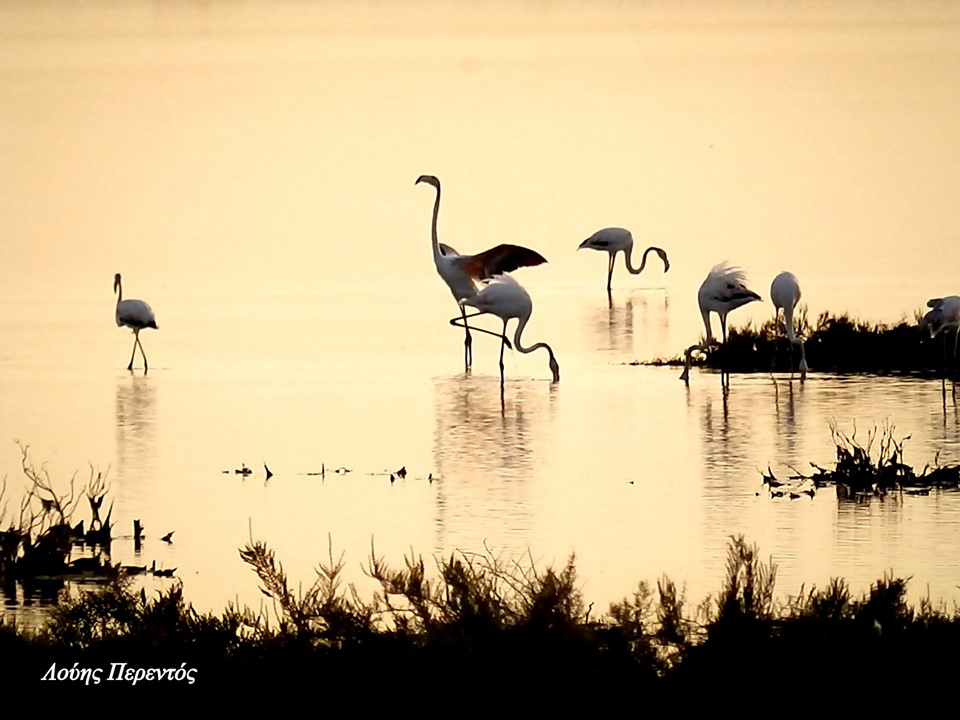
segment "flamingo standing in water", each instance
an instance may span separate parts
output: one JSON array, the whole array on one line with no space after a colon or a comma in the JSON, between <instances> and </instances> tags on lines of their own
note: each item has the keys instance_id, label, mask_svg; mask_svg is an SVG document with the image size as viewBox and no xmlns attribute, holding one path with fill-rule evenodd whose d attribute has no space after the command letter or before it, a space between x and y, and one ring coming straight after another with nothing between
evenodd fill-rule
<instances>
[{"instance_id":1,"label":"flamingo standing in water","mask_svg":"<svg viewBox=\"0 0 960 720\"><path fill-rule=\"evenodd\" d=\"M688 384L691 359L691 352L704 351L714 344L715 340L712 334L709 315L711 311L717 313L720 319L723 343L727 341L726 324L727 314L733 310L754 301L761 300L760 296L747 287L745 273L740 269L723 263L713 267L698 290L698 302L706 333L705 342L689 347L685 352L685 369L679 378Z\"/></svg>"},{"instance_id":2,"label":"flamingo standing in water","mask_svg":"<svg viewBox=\"0 0 960 720\"><path fill-rule=\"evenodd\" d=\"M797 279L791 272L783 271L774 278L771 285L770 296L775 308L775 322L779 317L780 310L783 310L787 338L791 344L799 345L801 354L800 371L801 382L804 381L808 368L805 356L805 348L803 340L797 337L794 331L793 322L793 312L801 297L801 293Z\"/></svg>"},{"instance_id":3,"label":"flamingo standing in water","mask_svg":"<svg viewBox=\"0 0 960 720\"><path fill-rule=\"evenodd\" d=\"M147 303L138 299L122 300L121 274L116 273L114 283L114 290L118 296L116 308L116 322L119 327L126 326L133 330L135 338L131 359L127 369L132 371L134 359L137 347L139 346L144 362L144 371L148 371L147 360L139 338L139 331L145 328L158 329L153 311Z\"/></svg>"},{"instance_id":4,"label":"flamingo standing in water","mask_svg":"<svg viewBox=\"0 0 960 720\"><path fill-rule=\"evenodd\" d=\"M920 327L928 327L931 339L941 332L944 332L944 375L946 375L946 338L949 330L954 328L955 334L954 358L956 362L958 342L960 344L960 296L953 296L940 297L928 300L927 305L931 310L927 312L921 320Z\"/></svg>"},{"instance_id":5,"label":"flamingo standing in water","mask_svg":"<svg viewBox=\"0 0 960 720\"><path fill-rule=\"evenodd\" d=\"M431 236L434 261L438 273L445 282L461 308L461 316L465 330L465 371L472 367L472 338L466 322L466 316L462 301L473 297L477 294L482 281L525 266L535 266L548 262L538 253L525 247L508 244L502 244L475 255L461 255L453 248L438 241L438 219L441 195L440 180L433 175L421 175L414 184L425 183L437 189L432 218ZM479 328L472 328L477 331L494 334Z\"/></svg>"},{"instance_id":6,"label":"flamingo standing in water","mask_svg":"<svg viewBox=\"0 0 960 720\"><path fill-rule=\"evenodd\" d=\"M480 312L449 320L452 325L461 326L459 320L463 320L463 327L466 327L466 319L487 313L495 315L503 321L503 331L500 358L501 386L504 380L503 350L508 343L506 336L508 320L516 318L518 322L514 335L513 344L520 353L530 353L540 348L546 349L549 356L549 367L553 376L553 382L559 382L559 367L552 348L544 342L539 342L529 347L523 347L521 340L521 335L532 314L532 301L528 293L515 279L508 275L502 273L485 282L484 286L476 295L460 300L461 306L472 306Z\"/></svg>"},{"instance_id":7,"label":"flamingo standing in water","mask_svg":"<svg viewBox=\"0 0 960 720\"><path fill-rule=\"evenodd\" d=\"M577 250L586 248L609 252L607 290L611 292L611 282L616 254L623 251L626 268L630 273L635 275L639 274L644 270L647 260L647 255L651 252L656 252L664 263L664 272L669 271L670 265L666 252L658 247L650 246L644 251L639 268L633 268L632 261L633 239L630 231L623 228L612 227L599 230L580 244Z\"/></svg>"}]
</instances>

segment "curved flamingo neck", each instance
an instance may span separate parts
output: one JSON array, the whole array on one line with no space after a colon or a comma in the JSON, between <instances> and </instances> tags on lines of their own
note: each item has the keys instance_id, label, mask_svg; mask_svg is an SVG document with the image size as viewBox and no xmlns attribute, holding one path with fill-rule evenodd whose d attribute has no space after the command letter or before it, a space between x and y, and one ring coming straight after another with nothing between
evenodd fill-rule
<instances>
[{"instance_id":1,"label":"curved flamingo neck","mask_svg":"<svg viewBox=\"0 0 960 720\"><path fill-rule=\"evenodd\" d=\"M433 253L435 262L438 263L442 255L439 245L438 232L438 220L441 195L441 191L439 183L435 185L436 195L432 217L431 233Z\"/></svg>"},{"instance_id":2,"label":"curved flamingo neck","mask_svg":"<svg viewBox=\"0 0 960 720\"><path fill-rule=\"evenodd\" d=\"M530 311L519 317L517 328L514 335L514 345L516 349L522 353L531 353L536 350L542 348L546 349L549 355L549 367L552 373L554 383L559 382L560 377L559 373L560 369L552 349L546 342L538 342L528 348L522 345L521 336L530 316Z\"/></svg>"},{"instance_id":3,"label":"curved flamingo neck","mask_svg":"<svg viewBox=\"0 0 960 720\"><path fill-rule=\"evenodd\" d=\"M685 359L684 370L680 377L683 381L688 382L690 367L691 369L691 357L693 352L704 352L708 350L710 346L709 343L703 343L690 346L684 351Z\"/></svg>"},{"instance_id":4,"label":"curved flamingo neck","mask_svg":"<svg viewBox=\"0 0 960 720\"><path fill-rule=\"evenodd\" d=\"M116 321L118 325L122 324L120 320L120 312L119 307L122 301L122 286L121 282L118 278L115 284L115 289L118 295L115 314L116 316Z\"/></svg>"},{"instance_id":5,"label":"curved flamingo neck","mask_svg":"<svg viewBox=\"0 0 960 720\"><path fill-rule=\"evenodd\" d=\"M632 264L632 255L634 247L632 243L622 252L624 253L625 265L629 273L634 274L639 274L643 269L646 259L646 255L643 256L642 262L640 268L634 268Z\"/></svg>"},{"instance_id":6,"label":"curved flamingo neck","mask_svg":"<svg viewBox=\"0 0 960 720\"><path fill-rule=\"evenodd\" d=\"M793 325L793 307L786 306L788 307L784 307L784 317L786 333L788 338L791 343L795 344L802 343L796 336Z\"/></svg>"},{"instance_id":7,"label":"curved flamingo neck","mask_svg":"<svg viewBox=\"0 0 960 720\"><path fill-rule=\"evenodd\" d=\"M529 313L519 317L518 324L514 336L514 345L517 350L522 353L527 354L531 353L540 348L544 348L548 351L551 361L555 363L555 357L551 347L546 342L539 342L529 347L523 347L521 339L522 333L530 317Z\"/></svg>"},{"instance_id":8,"label":"curved flamingo neck","mask_svg":"<svg viewBox=\"0 0 960 720\"><path fill-rule=\"evenodd\" d=\"M793 313L794 307L790 305L783 307L786 334L790 344L799 345L801 357L800 367L801 375L801 381L804 381L808 366L805 355L805 344L803 340L796 335L793 325Z\"/></svg>"},{"instance_id":9,"label":"curved flamingo neck","mask_svg":"<svg viewBox=\"0 0 960 720\"><path fill-rule=\"evenodd\" d=\"M632 266L632 254L634 247L632 243L624 252L626 269L632 274L636 275L641 273L645 266L647 259L647 254L652 250L649 248L643 253L641 264L638 269Z\"/></svg>"}]
</instances>

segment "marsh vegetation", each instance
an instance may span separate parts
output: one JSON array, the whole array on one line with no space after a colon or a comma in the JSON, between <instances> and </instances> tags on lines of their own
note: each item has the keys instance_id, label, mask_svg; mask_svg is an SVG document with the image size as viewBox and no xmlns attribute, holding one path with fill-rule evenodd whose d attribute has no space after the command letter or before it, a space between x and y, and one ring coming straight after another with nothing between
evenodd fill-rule
<instances>
[{"instance_id":1,"label":"marsh vegetation","mask_svg":"<svg viewBox=\"0 0 960 720\"><path fill-rule=\"evenodd\" d=\"M822 313L811 323L804 305L800 305L797 313L798 335L805 339L806 358L811 371L835 373L907 373L956 376L957 360L953 352L951 333L943 333L932 339L928 329L922 326L920 314L911 322L904 318L894 324L872 323L842 314ZM799 364L799 348L789 343L784 335L783 324L770 319L757 327L750 325L731 328L726 343L714 346L693 359L693 364L737 373L783 371L797 370ZM657 365L684 365L683 356L669 359L657 359L648 364Z\"/></svg>"}]
</instances>

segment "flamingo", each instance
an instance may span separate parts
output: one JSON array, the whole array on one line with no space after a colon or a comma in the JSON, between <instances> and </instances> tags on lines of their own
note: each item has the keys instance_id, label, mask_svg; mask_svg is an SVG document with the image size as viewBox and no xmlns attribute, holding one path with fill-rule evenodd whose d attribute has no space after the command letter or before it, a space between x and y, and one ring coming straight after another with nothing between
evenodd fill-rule
<instances>
[{"instance_id":1,"label":"flamingo","mask_svg":"<svg viewBox=\"0 0 960 720\"><path fill-rule=\"evenodd\" d=\"M670 265L666 252L658 247L650 246L644 251L640 268L633 268L632 263L633 237L630 231L623 228L612 227L599 230L580 244L577 250L586 248L609 252L607 291L611 292L611 282L616 253L622 251L624 255L626 268L630 273L635 275L639 274L644 270L647 260L647 255L652 251L657 253L663 262L665 274L669 269Z\"/></svg>"},{"instance_id":2,"label":"flamingo","mask_svg":"<svg viewBox=\"0 0 960 720\"><path fill-rule=\"evenodd\" d=\"M722 263L711 269L698 291L698 303L705 327L706 337L704 342L690 347L685 351L685 369L679 378L688 384L689 372L691 360L691 353L698 350L702 351L707 349L716 342L712 335L709 313L714 312L718 314L721 324L723 343L727 341L726 326L726 317L729 312L744 305L761 299L759 295L747 288L745 274L741 269Z\"/></svg>"},{"instance_id":3,"label":"flamingo","mask_svg":"<svg viewBox=\"0 0 960 720\"><path fill-rule=\"evenodd\" d=\"M116 310L116 322L118 327L127 326L133 330L135 337L130 363L127 369L132 371L134 359L137 347L139 346L144 362L144 372L148 370L146 357L139 338L139 331L145 328L158 329L153 311L147 303L138 299L122 300L121 274L116 273L114 283L114 290L118 295Z\"/></svg>"},{"instance_id":4,"label":"flamingo","mask_svg":"<svg viewBox=\"0 0 960 720\"><path fill-rule=\"evenodd\" d=\"M775 308L775 324L781 309L783 310L787 338L791 344L800 345L801 359L800 364L801 382L803 382L808 368L805 356L805 348L803 340L796 336L793 325L793 312L802 295L796 277L788 271L783 271L774 278L771 285L770 296Z\"/></svg>"},{"instance_id":5,"label":"flamingo","mask_svg":"<svg viewBox=\"0 0 960 720\"><path fill-rule=\"evenodd\" d=\"M470 306L476 308L480 312L449 320L452 325L459 326L461 318L466 328L466 319L487 313L495 315L503 321L503 329L500 359L501 385L504 379L503 349L509 343L506 337L508 321L515 318L519 321L514 334L513 343L519 352L527 354L544 347L549 355L549 366L553 376L553 382L559 382L559 367L552 348L544 342L539 342L528 348L521 344L521 335L532 314L532 301L526 290L512 277L506 274L499 274L485 281L482 289L473 296L460 300L461 307Z\"/></svg>"},{"instance_id":6,"label":"flamingo","mask_svg":"<svg viewBox=\"0 0 960 720\"><path fill-rule=\"evenodd\" d=\"M502 244L475 255L461 255L454 248L439 242L437 229L441 194L440 182L437 177L430 175L421 175L415 184L423 182L436 188L436 196L433 210L431 234L434 261L438 273L448 286L454 298L460 305L465 333L465 369L470 370L472 363L472 338L466 322L466 314L461 301L474 297L478 292L480 281L526 266L535 266L548 262L539 253L524 247L508 244ZM497 334L480 328L472 329L490 334Z\"/></svg>"},{"instance_id":7,"label":"flamingo","mask_svg":"<svg viewBox=\"0 0 960 720\"><path fill-rule=\"evenodd\" d=\"M932 309L924 315L920 322L920 327L928 327L931 339L941 332L944 332L944 374L946 374L946 336L949 329L954 329L956 334L955 340L954 357L956 358L958 342L960 342L960 296L953 295L940 298L933 298L928 301L926 306Z\"/></svg>"}]
</instances>

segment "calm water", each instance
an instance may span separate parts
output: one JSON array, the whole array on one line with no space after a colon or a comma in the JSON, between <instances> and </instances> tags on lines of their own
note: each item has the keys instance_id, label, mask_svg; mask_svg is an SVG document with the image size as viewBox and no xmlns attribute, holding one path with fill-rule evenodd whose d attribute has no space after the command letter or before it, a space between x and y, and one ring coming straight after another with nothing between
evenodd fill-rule
<instances>
[{"instance_id":1,"label":"calm water","mask_svg":"<svg viewBox=\"0 0 960 720\"><path fill-rule=\"evenodd\" d=\"M118 534L140 518L148 535L139 555L123 536L114 545L115 560L174 568L197 607L218 610L231 600L258 606L261 596L236 551L251 537L268 541L295 580L308 581L329 550L346 556L349 579L370 590L361 568L372 549L397 563L408 553L443 556L459 551L558 563L575 552L585 597L601 607L666 572L697 601L720 585L728 536L742 533L778 563L781 594L842 575L859 591L889 571L913 577L912 594L957 601L960 493L841 505L830 490L793 502L756 494L768 463L778 474L832 461L831 423L850 433L893 424L912 465L960 462L960 409L935 380L812 375L804 386L781 376L734 376L726 396L716 375L695 371L685 389L676 370L628 364L678 354L702 333L695 291L709 267L725 258L743 266L761 295L781 268L798 274L811 316L827 309L881 322L912 316L930 296L956 293L960 253L954 209L960 186L954 119L959 116L960 10L950 3L646 3L635 8L597 3L480 2L466 15L456 4L422 3L405 7L260 3L34 5L12 2L0 7L0 209L0 472L7 479L5 524L16 515L23 486L18 439L58 484L106 472ZM462 334L445 324L458 310L431 263L429 236L433 190L413 182L425 172L443 180L440 239L467 253L504 241L531 245L550 263L516 273L536 304L525 339L551 342L561 365L561 383L550 384L545 354L509 354L502 403L494 338L476 338L473 375L462 373ZM665 246L674 267L630 277L619 259L610 300L604 290L606 257L575 249L593 231L608 224L631 227L639 243ZM125 296L150 301L161 329L141 334L151 371L126 372L133 336L114 325L113 273L123 272ZM767 301L731 314L733 323L759 322L773 313ZM388 475L403 465L410 473L392 484Z\"/></svg>"}]
</instances>

